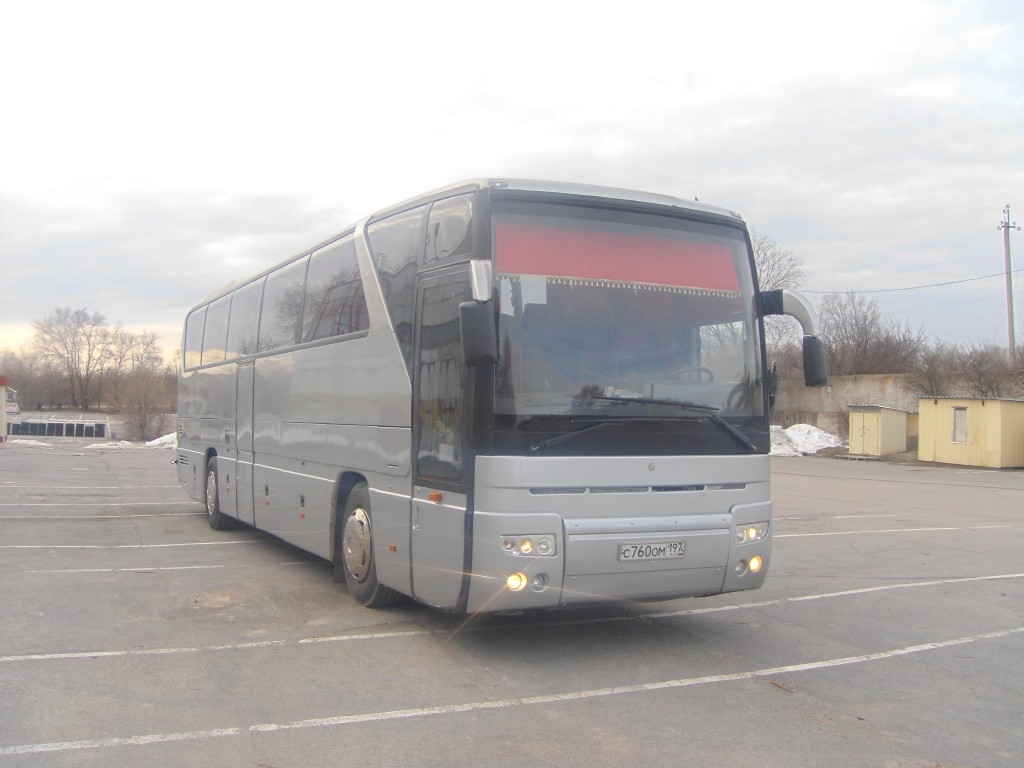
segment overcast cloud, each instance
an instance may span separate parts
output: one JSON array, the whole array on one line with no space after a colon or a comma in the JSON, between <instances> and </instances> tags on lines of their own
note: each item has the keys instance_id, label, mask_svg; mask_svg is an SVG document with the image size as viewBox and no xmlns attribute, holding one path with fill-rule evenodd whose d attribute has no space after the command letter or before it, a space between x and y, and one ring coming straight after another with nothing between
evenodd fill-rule
<instances>
[{"instance_id":1,"label":"overcast cloud","mask_svg":"<svg viewBox=\"0 0 1024 768\"><path fill-rule=\"evenodd\" d=\"M648 3L564 2L381 4L359 10L335 2L142 4L100 1L5 4L0 87L4 118L0 130L0 348L25 345L30 325L57 307L86 308L134 330L157 330L173 350L186 310L220 285L273 264L377 209L430 189L475 176L532 177L605 184L698 198L740 211L753 229L794 251L805 263L809 291L864 291L966 280L1003 271L1002 208L1008 203L1024 224L1023 6L1015 2L814 2ZM865 294L891 315L943 340L1006 342L1005 282L999 276L940 288ZM1024 238L1014 231L1010 242L1018 259L1024 257Z\"/></svg>"}]
</instances>

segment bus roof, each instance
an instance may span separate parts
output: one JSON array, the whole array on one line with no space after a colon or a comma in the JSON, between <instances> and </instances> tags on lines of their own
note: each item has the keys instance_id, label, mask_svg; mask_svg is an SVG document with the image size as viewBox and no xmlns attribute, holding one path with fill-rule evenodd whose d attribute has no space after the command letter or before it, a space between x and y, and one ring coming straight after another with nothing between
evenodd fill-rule
<instances>
[{"instance_id":1,"label":"bus roof","mask_svg":"<svg viewBox=\"0 0 1024 768\"><path fill-rule=\"evenodd\" d=\"M372 222L411 208L436 200L486 189L515 191L583 198L599 198L637 204L675 208L689 212L729 218L742 222L742 217L734 211L695 200L690 201L668 195L628 189L568 182L507 178L477 178L463 181L433 190L372 213L365 221ZM229 293L233 290L275 270L279 267L317 250L349 233L355 227L354 222L314 245L273 264L260 272L237 279L213 291L193 308L201 306Z\"/></svg>"},{"instance_id":2,"label":"bus roof","mask_svg":"<svg viewBox=\"0 0 1024 768\"><path fill-rule=\"evenodd\" d=\"M377 212L371 215L372 220L436 199L484 189L506 190L609 199L637 203L678 208L688 211L723 216L741 220L741 216L734 211L695 200L690 201L668 195L614 187L544 180L507 178L478 178L464 181L434 190Z\"/></svg>"}]
</instances>

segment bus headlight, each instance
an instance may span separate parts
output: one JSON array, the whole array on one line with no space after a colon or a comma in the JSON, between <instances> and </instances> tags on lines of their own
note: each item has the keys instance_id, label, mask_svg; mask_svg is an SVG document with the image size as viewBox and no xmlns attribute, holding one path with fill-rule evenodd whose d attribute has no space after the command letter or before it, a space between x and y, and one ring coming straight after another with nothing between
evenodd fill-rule
<instances>
[{"instance_id":1,"label":"bus headlight","mask_svg":"<svg viewBox=\"0 0 1024 768\"><path fill-rule=\"evenodd\" d=\"M736 528L736 544L747 544L761 541L766 537L769 527L769 522L757 522L759 523L745 524Z\"/></svg>"},{"instance_id":2,"label":"bus headlight","mask_svg":"<svg viewBox=\"0 0 1024 768\"><path fill-rule=\"evenodd\" d=\"M549 557L556 555L556 539L554 535L546 534L532 535L502 536L501 541L502 550L513 556Z\"/></svg>"}]
</instances>

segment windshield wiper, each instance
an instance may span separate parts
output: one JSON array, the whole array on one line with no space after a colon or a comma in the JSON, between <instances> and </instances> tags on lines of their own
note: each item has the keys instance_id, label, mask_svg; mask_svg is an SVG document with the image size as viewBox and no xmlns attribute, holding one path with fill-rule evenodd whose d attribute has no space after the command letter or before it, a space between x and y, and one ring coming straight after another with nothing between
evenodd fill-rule
<instances>
[{"instance_id":1,"label":"windshield wiper","mask_svg":"<svg viewBox=\"0 0 1024 768\"><path fill-rule=\"evenodd\" d=\"M757 446L740 430L717 414L718 407L693 402L672 400L637 397L607 396L593 395L592 399L604 401L631 404L645 404L671 406L700 413L728 433L739 443L753 453L757 452Z\"/></svg>"},{"instance_id":2,"label":"windshield wiper","mask_svg":"<svg viewBox=\"0 0 1024 768\"><path fill-rule=\"evenodd\" d=\"M533 453L548 447L573 439L582 434L611 426L617 426L629 423L629 420L620 420L606 420L590 424L587 426L572 432L564 433L551 438L546 439L530 446L528 450Z\"/></svg>"}]
</instances>

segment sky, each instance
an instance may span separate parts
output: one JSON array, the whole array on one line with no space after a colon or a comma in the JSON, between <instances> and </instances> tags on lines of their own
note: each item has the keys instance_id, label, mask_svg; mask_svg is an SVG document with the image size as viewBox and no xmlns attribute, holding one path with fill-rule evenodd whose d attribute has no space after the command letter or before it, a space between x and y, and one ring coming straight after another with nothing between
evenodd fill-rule
<instances>
[{"instance_id":1,"label":"sky","mask_svg":"<svg viewBox=\"0 0 1024 768\"><path fill-rule=\"evenodd\" d=\"M216 288L281 261L378 209L438 187L475 177L536 178L607 185L695 198L741 212L753 232L771 238L804 262L807 295L817 306L827 292L862 292L888 316L941 341L1006 344L1007 310L1002 223L1004 206L1024 225L1024 5L1013 0L812 2L623 2L528 0L506 5L440 0L431 3L247 2L0 2L0 350L29 348L32 324L61 307L99 312L113 325L158 333L169 355L179 346L186 311ZM1024 339L1024 278L1014 280L1017 341ZM1024 235L1010 231L1015 263L1024 263Z\"/></svg>"}]
</instances>

